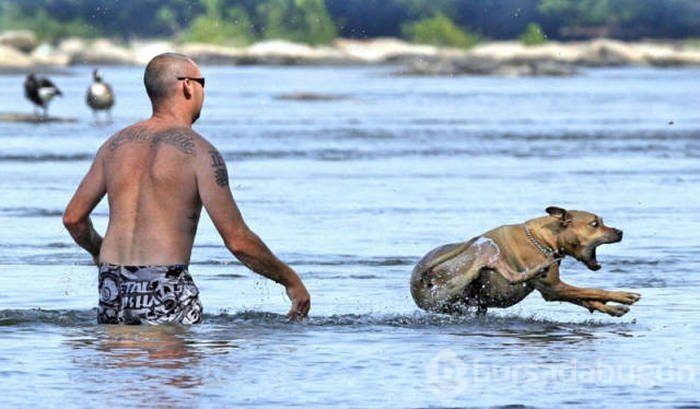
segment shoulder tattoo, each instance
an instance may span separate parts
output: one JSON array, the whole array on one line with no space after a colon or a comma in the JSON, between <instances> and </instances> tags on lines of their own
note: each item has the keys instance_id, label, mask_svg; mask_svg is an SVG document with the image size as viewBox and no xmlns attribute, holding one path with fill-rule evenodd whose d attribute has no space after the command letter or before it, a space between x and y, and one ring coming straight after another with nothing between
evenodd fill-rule
<instances>
[{"instance_id":1,"label":"shoulder tattoo","mask_svg":"<svg viewBox=\"0 0 700 409\"><path fill-rule=\"evenodd\" d=\"M125 144L132 143L147 143L153 146L160 144L168 144L188 155L196 155L196 148L193 136L194 132L186 128L174 128L168 129L154 133L142 127L137 128L128 128L123 130L113 137L108 146L110 151L114 151Z\"/></svg>"},{"instance_id":2,"label":"shoulder tattoo","mask_svg":"<svg viewBox=\"0 0 700 409\"><path fill-rule=\"evenodd\" d=\"M212 162L212 167L214 170L214 178L218 186L223 187L228 186L229 182L227 168L224 160L220 153L215 149L209 151Z\"/></svg>"},{"instance_id":3,"label":"shoulder tattoo","mask_svg":"<svg viewBox=\"0 0 700 409\"><path fill-rule=\"evenodd\" d=\"M193 155L196 153L194 141L191 130L185 129L173 128L174 129L165 130L157 133L152 136L151 145L156 145L160 143L170 144L182 152L189 155Z\"/></svg>"},{"instance_id":4,"label":"shoulder tattoo","mask_svg":"<svg viewBox=\"0 0 700 409\"><path fill-rule=\"evenodd\" d=\"M121 131L113 137L108 146L110 151L114 151L121 146L125 144L133 142L142 143L146 142L150 139L150 135L145 128L128 128Z\"/></svg>"}]
</instances>

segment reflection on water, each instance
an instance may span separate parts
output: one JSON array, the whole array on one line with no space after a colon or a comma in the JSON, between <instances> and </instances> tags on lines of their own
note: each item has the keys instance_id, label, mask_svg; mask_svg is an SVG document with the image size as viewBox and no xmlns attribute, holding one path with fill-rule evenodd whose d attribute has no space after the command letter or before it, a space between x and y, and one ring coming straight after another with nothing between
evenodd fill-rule
<instances>
[{"instance_id":1,"label":"reflection on water","mask_svg":"<svg viewBox=\"0 0 700 409\"><path fill-rule=\"evenodd\" d=\"M165 325L161 326L105 326L104 334L97 341L95 348L101 352L105 352L108 359L105 363L105 367L115 366L120 368L137 367L148 367L177 369L197 363L197 355L188 348L187 344L183 338L186 334L188 328Z\"/></svg>"},{"instance_id":2,"label":"reflection on water","mask_svg":"<svg viewBox=\"0 0 700 409\"><path fill-rule=\"evenodd\" d=\"M198 337L192 328L171 325L151 326L126 326L96 325L84 328L65 340L65 344L76 351L72 354L76 371L72 374L72 382L87 388L95 388L92 393L104 393L106 401L123 402L139 402L155 407L190 407L190 398L201 395L197 389L217 378L202 362L202 356L223 356L239 347L227 340L209 340L205 337ZM235 373L236 365L227 365L227 377Z\"/></svg>"},{"instance_id":3,"label":"reflection on water","mask_svg":"<svg viewBox=\"0 0 700 409\"><path fill-rule=\"evenodd\" d=\"M162 326L97 326L90 329L91 336L73 338L66 341L70 346L78 350L90 349L93 353L80 353L75 355L78 359L87 358L76 363L85 370L85 376L93 379L100 375L106 375L112 387L119 390L128 388L130 394L146 396L162 393L163 385L186 389L202 385L203 381L201 371L197 370L200 360L199 355L188 343L189 328L164 325ZM108 376L111 372L119 376Z\"/></svg>"}]
</instances>

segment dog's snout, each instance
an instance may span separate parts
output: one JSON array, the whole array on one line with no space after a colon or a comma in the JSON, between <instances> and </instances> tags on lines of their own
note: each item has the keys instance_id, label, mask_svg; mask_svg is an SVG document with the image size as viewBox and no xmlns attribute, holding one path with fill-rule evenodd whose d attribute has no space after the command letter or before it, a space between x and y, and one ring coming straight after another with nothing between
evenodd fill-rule
<instances>
[{"instance_id":1,"label":"dog's snout","mask_svg":"<svg viewBox=\"0 0 700 409\"><path fill-rule=\"evenodd\" d=\"M621 239L622 239L623 235L623 231L619 229L615 229L617 228L613 229L616 235Z\"/></svg>"}]
</instances>

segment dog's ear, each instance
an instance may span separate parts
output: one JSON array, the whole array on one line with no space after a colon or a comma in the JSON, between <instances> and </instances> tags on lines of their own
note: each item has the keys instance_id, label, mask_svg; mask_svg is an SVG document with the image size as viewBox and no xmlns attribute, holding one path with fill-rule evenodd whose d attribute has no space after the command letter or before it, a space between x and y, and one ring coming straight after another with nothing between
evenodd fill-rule
<instances>
[{"instance_id":1,"label":"dog's ear","mask_svg":"<svg viewBox=\"0 0 700 409\"><path fill-rule=\"evenodd\" d=\"M560 221L563 226L567 226L572 222L572 217L570 213L565 209L554 206L550 206L544 210L551 216L556 218L560 220Z\"/></svg>"}]
</instances>

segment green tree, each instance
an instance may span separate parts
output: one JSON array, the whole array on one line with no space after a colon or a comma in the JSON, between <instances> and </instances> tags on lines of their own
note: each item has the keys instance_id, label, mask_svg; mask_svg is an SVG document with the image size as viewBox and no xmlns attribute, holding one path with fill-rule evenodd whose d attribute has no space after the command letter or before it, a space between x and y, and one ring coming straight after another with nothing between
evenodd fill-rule
<instances>
[{"instance_id":1,"label":"green tree","mask_svg":"<svg viewBox=\"0 0 700 409\"><path fill-rule=\"evenodd\" d=\"M392 0L398 5L405 9L410 16L418 19L433 15L440 13L451 16L455 16L457 13L457 5L461 0L429 0L431 1L420 0Z\"/></svg>"},{"instance_id":2,"label":"green tree","mask_svg":"<svg viewBox=\"0 0 700 409\"><path fill-rule=\"evenodd\" d=\"M87 24L81 19L77 17L67 21L59 21L53 18L45 9L41 8L37 9L34 13L27 13L13 3L5 2L0 3L0 28L9 30L18 29L28 29L34 31L40 41L47 41L55 38L71 36L86 37L93 37L100 34L99 30Z\"/></svg>"},{"instance_id":3,"label":"green tree","mask_svg":"<svg viewBox=\"0 0 700 409\"><path fill-rule=\"evenodd\" d=\"M319 44L328 43L337 37L337 31L323 0L266 0L259 3L256 8L256 17L261 37L267 39L284 39L312 44Z\"/></svg>"},{"instance_id":4,"label":"green tree","mask_svg":"<svg viewBox=\"0 0 700 409\"><path fill-rule=\"evenodd\" d=\"M611 16L611 5L609 0L542 0L539 7L540 11L544 14L556 18L566 24L600 25L607 21Z\"/></svg>"},{"instance_id":5,"label":"green tree","mask_svg":"<svg viewBox=\"0 0 700 409\"><path fill-rule=\"evenodd\" d=\"M249 43L253 38L251 29L252 25L249 16L242 8L236 7L230 7L224 10L223 3L219 0L200 0L205 9L205 13L195 18L179 38L184 41L201 42L220 44L233 44L237 45Z\"/></svg>"},{"instance_id":6,"label":"green tree","mask_svg":"<svg viewBox=\"0 0 700 409\"><path fill-rule=\"evenodd\" d=\"M295 0L294 2L299 14L299 22L304 34L302 41L312 44L317 44L328 43L337 37L337 29L329 13L323 0Z\"/></svg>"},{"instance_id":7,"label":"green tree","mask_svg":"<svg viewBox=\"0 0 700 409\"><path fill-rule=\"evenodd\" d=\"M156 14L156 23L168 29L173 32L177 31L179 27L177 22L176 15L170 7L163 5L158 10Z\"/></svg>"},{"instance_id":8,"label":"green tree","mask_svg":"<svg viewBox=\"0 0 700 409\"><path fill-rule=\"evenodd\" d=\"M542 44L546 42L546 36L539 25L535 23L529 23L525 31L519 38L522 43L527 46L531 46L538 45Z\"/></svg>"},{"instance_id":9,"label":"green tree","mask_svg":"<svg viewBox=\"0 0 700 409\"><path fill-rule=\"evenodd\" d=\"M403 0L217 0L147 0L129 1L95 0L0 0L0 30L27 28L36 31L42 41L68 35L120 37L125 40L133 38L176 37L182 33L182 39L219 42L244 42L257 38L283 38L317 44L331 41L338 34L348 37L361 38L403 35L414 39L412 24L441 14L449 17L456 29L468 27L475 32L493 39L511 39L520 37L528 23L538 23L550 38L587 38L598 35L630 40L645 38L700 38L700 0ZM440 39L426 34L427 39L420 41L455 43L451 30L447 29Z\"/></svg>"},{"instance_id":10,"label":"green tree","mask_svg":"<svg viewBox=\"0 0 700 409\"><path fill-rule=\"evenodd\" d=\"M404 38L417 43L466 48L470 48L477 44L478 40L478 36L462 29L455 25L448 17L440 13L438 13L433 17L405 24L401 27Z\"/></svg>"},{"instance_id":11,"label":"green tree","mask_svg":"<svg viewBox=\"0 0 700 409\"><path fill-rule=\"evenodd\" d=\"M562 30L573 28L586 34L586 29L594 28L604 35L631 39L649 36L660 27L671 10L690 4L683 0L656 1L648 0L541 0L539 9L543 16L553 21L557 21Z\"/></svg>"},{"instance_id":12,"label":"green tree","mask_svg":"<svg viewBox=\"0 0 700 409\"><path fill-rule=\"evenodd\" d=\"M654 16L654 9L659 10L659 5L647 0L541 0L539 7L540 12L544 15L558 19L564 24L585 26L586 25L624 24L643 19L647 16Z\"/></svg>"}]
</instances>

